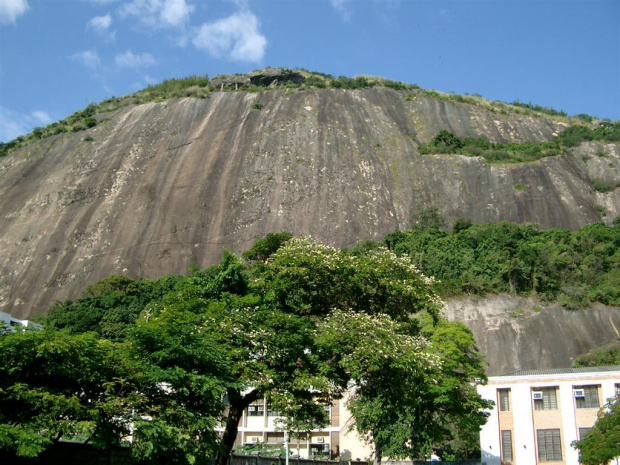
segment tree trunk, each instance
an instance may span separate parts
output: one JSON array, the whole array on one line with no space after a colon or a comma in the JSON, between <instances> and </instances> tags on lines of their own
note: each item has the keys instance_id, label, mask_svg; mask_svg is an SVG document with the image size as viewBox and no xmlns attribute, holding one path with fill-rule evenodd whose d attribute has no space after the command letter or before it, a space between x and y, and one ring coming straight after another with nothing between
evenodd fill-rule
<instances>
[{"instance_id":1,"label":"tree trunk","mask_svg":"<svg viewBox=\"0 0 620 465\"><path fill-rule=\"evenodd\" d=\"M374 460L373 458L374 465L381 465L382 457L382 451L380 446L375 442L374 443Z\"/></svg>"},{"instance_id":2,"label":"tree trunk","mask_svg":"<svg viewBox=\"0 0 620 465\"><path fill-rule=\"evenodd\" d=\"M259 391L254 390L243 396L237 391L230 390L228 394L230 404L226 420L225 429L222 437L220 451L217 455L216 460L216 465L228 465L229 459L237 437L239 422L241 421L244 411L251 403L259 398Z\"/></svg>"}]
</instances>

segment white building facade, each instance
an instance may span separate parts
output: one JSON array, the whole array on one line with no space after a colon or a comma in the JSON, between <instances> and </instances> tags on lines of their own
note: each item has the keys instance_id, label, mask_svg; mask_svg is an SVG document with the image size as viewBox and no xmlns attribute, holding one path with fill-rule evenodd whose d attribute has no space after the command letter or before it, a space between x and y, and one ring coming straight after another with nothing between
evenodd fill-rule
<instances>
[{"instance_id":1,"label":"white building facade","mask_svg":"<svg viewBox=\"0 0 620 465\"><path fill-rule=\"evenodd\" d=\"M293 433L289 439L289 451L291 455L303 458L327 458L331 459L342 457L348 460L364 460L371 456L371 448L359 438L355 431L349 431L351 413L345 408L347 397L341 400L334 401L330 408L326 408L329 420L329 424L323 428L303 433ZM252 446L259 444L270 446L281 446L284 442L284 432L278 427L277 420L279 416L278 412L271 410L265 399L259 399L253 403L245 410L239 426L236 445Z\"/></svg>"},{"instance_id":2,"label":"white building facade","mask_svg":"<svg viewBox=\"0 0 620 465\"><path fill-rule=\"evenodd\" d=\"M496 405L480 434L483 463L490 465L530 465L550 463L555 464L579 465L578 451L572 447L571 443L584 437L597 420L597 414L610 397L614 397L620 388L620 366L606 367L519 371L500 376L490 377L486 385L477 388L483 398L494 401Z\"/></svg>"}]
</instances>

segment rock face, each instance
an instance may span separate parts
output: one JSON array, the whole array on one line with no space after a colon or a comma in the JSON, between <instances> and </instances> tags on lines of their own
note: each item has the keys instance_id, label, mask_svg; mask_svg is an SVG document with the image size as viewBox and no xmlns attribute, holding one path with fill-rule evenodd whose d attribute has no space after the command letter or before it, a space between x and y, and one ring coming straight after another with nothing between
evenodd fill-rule
<instances>
[{"instance_id":1,"label":"rock face","mask_svg":"<svg viewBox=\"0 0 620 465\"><path fill-rule=\"evenodd\" d=\"M494 142L551 140L563 127L548 120L519 115L499 115L468 104L451 103L422 96L406 98L406 92L383 88L362 90L326 90L247 92L213 92L207 100L180 99L123 108L110 115L110 119L87 131L50 137L14 152L0 161L0 310L24 318L46 310L54 300L77 297L86 285L113 274L151 278L185 271L192 262L204 267L220 258L223 247L240 253L266 233L287 230L295 234L310 234L332 245L345 246L407 227L411 213L434 205L450 222L460 216L475 221L507 220L573 228L601 220L601 208L607 210L607 222L620 214L620 189L604 194L594 190L592 180L608 182L620 173L620 147L589 142L563 155L521 165L488 165L484 159L459 156L419 155L418 146L431 140L443 128L460 137L486 137Z\"/></svg>"},{"instance_id":2,"label":"rock face","mask_svg":"<svg viewBox=\"0 0 620 465\"><path fill-rule=\"evenodd\" d=\"M460 321L468 325L474 333L478 347L487 357L488 367L487 372L489 376L502 374L517 370L569 367L577 356L603 345L620 337L620 308L597 305L591 308L574 311L565 309L558 305L542 305L535 300L502 296L493 296L477 299L466 299L447 302L445 313L450 320Z\"/></svg>"}]
</instances>

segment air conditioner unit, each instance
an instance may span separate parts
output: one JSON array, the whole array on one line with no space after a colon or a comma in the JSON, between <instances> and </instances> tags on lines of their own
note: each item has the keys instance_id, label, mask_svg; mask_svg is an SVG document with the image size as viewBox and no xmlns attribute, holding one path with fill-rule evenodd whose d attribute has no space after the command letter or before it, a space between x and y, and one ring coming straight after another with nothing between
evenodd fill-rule
<instances>
[{"instance_id":1,"label":"air conditioner unit","mask_svg":"<svg viewBox=\"0 0 620 465\"><path fill-rule=\"evenodd\" d=\"M317 437L316 439L316 443L323 443L325 442L325 438L323 437Z\"/></svg>"},{"instance_id":2,"label":"air conditioner unit","mask_svg":"<svg viewBox=\"0 0 620 465\"><path fill-rule=\"evenodd\" d=\"M533 400L543 400L543 392L541 391L533 391L533 395L532 396Z\"/></svg>"},{"instance_id":3,"label":"air conditioner unit","mask_svg":"<svg viewBox=\"0 0 620 465\"><path fill-rule=\"evenodd\" d=\"M574 397L577 398L581 398L585 397L585 390L583 389L574 389Z\"/></svg>"},{"instance_id":4,"label":"air conditioner unit","mask_svg":"<svg viewBox=\"0 0 620 465\"><path fill-rule=\"evenodd\" d=\"M257 437L252 437L251 436L250 441L253 444L257 444L259 442L259 438Z\"/></svg>"}]
</instances>

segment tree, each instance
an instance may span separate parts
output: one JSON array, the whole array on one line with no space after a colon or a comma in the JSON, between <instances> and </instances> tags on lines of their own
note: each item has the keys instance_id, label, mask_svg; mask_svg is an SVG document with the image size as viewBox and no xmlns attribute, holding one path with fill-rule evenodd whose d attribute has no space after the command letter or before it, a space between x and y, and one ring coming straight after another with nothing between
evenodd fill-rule
<instances>
[{"instance_id":1,"label":"tree","mask_svg":"<svg viewBox=\"0 0 620 465\"><path fill-rule=\"evenodd\" d=\"M606 406L600 410L597 421L594 426L582 440L572 443L580 452L580 463L587 465L604 465L608 463L613 459L620 456L620 394L616 394L615 398L610 399Z\"/></svg>"},{"instance_id":2,"label":"tree","mask_svg":"<svg viewBox=\"0 0 620 465\"><path fill-rule=\"evenodd\" d=\"M49 329L33 332L18 332L0 336L0 449L9 450L19 456L34 457L62 439L76 438L102 448L114 445L131 436L132 455L144 463L200 464L202 458L215 456L218 447L217 426L224 408L223 397L229 369L221 352L209 335L194 332L196 321L185 314L163 312L162 317L142 322L132 331L123 345L100 338L93 332L76 335Z\"/></svg>"},{"instance_id":3,"label":"tree","mask_svg":"<svg viewBox=\"0 0 620 465\"><path fill-rule=\"evenodd\" d=\"M374 250L358 256L321 244L308 238L294 238L285 243L262 265L250 285L250 295L242 297L229 295L207 307L204 326L218 332L218 343L225 348L233 364L233 371L237 384L228 388L229 405L218 463L224 464L233 446L242 412L255 399L266 397L276 410L298 424L315 425L325 420L322 406L343 395L351 375L346 365L339 362L342 355L337 345L327 346L321 342L320 323L339 309L347 309L363 318L367 316L392 319L404 327L415 327L415 321L409 315L425 310L436 316L441 303L430 290L432 280L421 275L406 257L398 257L385 249Z\"/></svg>"},{"instance_id":4,"label":"tree","mask_svg":"<svg viewBox=\"0 0 620 465\"><path fill-rule=\"evenodd\" d=\"M473 384L487 380L484 371L484 359L477 349L471 331L461 323L453 323L441 318L435 323L431 315L423 313L413 321L397 322L383 314L373 315L336 311L321 326L320 332L324 344L340 354L340 363L350 375L354 387L347 405L352 414L353 421L351 428L373 446L375 463L380 464L382 458L403 459L427 455L432 446L458 440L464 445L464 455L477 447L477 437L488 416L481 411L492 406L490 402L483 400L477 392Z\"/></svg>"},{"instance_id":5,"label":"tree","mask_svg":"<svg viewBox=\"0 0 620 465\"><path fill-rule=\"evenodd\" d=\"M446 398L441 405L435 399L452 396L468 376L448 376L448 372L437 368L435 361L454 355L445 346L443 352L425 340L430 338L420 333L440 321L438 314L442 304L432 290L433 280L422 275L406 255L398 256L384 248L371 247L355 254L329 247L308 238L293 238L269 250L266 260L245 265L233 253L226 253L219 264L172 283L171 292L144 291L121 278L91 288L89 295L59 308L54 321L69 323L71 313L83 315L94 309L97 317L80 327L69 326L74 333L101 325L107 314L130 297L139 303L140 317L125 328L118 343L102 340L92 333L67 335L66 344L86 343L86 348L69 351L76 358L66 388L59 393L75 402L87 402L91 409L58 412L53 405L37 413L30 407L33 420L54 418L80 424L70 431L84 431L90 441L113 443L126 434L132 424L134 455L144 460L185 463L216 454L218 464L225 465L234 446L242 413L253 401L263 398L286 419L281 427L295 431L311 430L327 420L323 406L344 395L352 380L357 389L350 407L358 412L359 431L371 431L378 457L411 454L442 436L444 426L433 412L440 406L454 417L470 413L475 401L458 411ZM4 371L29 376L10 367L19 360L14 349L12 357L0 361ZM32 443L49 429L37 423L28 431L34 432ZM5 402L13 401L7 388L18 382L1 385L0 399L8 392ZM3 429L2 441L9 444L16 431ZM6 425L28 423L29 417L6 419ZM30 346L34 353L51 345L42 340ZM56 389L53 378L49 386L43 378L35 389ZM62 337L52 331L44 332L62 348ZM82 399L81 382L94 392ZM439 390L433 388L435 381L450 380ZM221 437L214 432L217 424L225 426ZM47 365L32 363L30 369L35 371ZM109 386L113 391L101 391L101 386ZM414 317L425 314L424 321ZM470 401L465 395L459 401Z\"/></svg>"},{"instance_id":6,"label":"tree","mask_svg":"<svg viewBox=\"0 0 620 465\"><path fill-rule=\"evenodd\" d=\"M186 292L178 303L168 306L170 300L164 299L164 307L158 312L153 312L148 309L130 333L127 350L141 367L144 378L148 403L142 406L140 418L136 419L133 445L135 456L160 463L199 463L208 457L214 457L218 450L218 436L215 429L219 424L225 405L223 400L227 389L232 383L228 358L211 334L201 330L202 317L201 306L203 300Z\"/></svg>"},{"instance_id":7,"label":"tree","mask_svg":"<svg viewBox=\"0 0 620 465\"><path fill-rule=\"evenodd\" d=\"M478 350L472 331L462 323L449 321L442 317L434 323L428 316L422 315L420 319L422 327L421 333L430 342L433 353L437 355L441 361L441 369L436 377L437 382L431 385L429 389L434 404L429 411L433 413L433 441L443 449L451 448L456 443L461 445L463 458L468 459L471 452L479 449L479 431L486 422L488 415L485 411L493 408L493 402L485 400L478 394L475 385L486 382L485 368L486 364L484 355Z\"/></svg>"},{"instance_id":8,"label":"tree","mask_svg":"<svg viewBox=\"0 0 620 465\"><path fill-rule=\"evenodd\" d=\"M34 457L51 445L63 438L78 437L87 438L90 443L101 448L120 443L123 437L128 435L132 409L140 407L144 400L132 379L131 369L123 354L114 343L100 339L93 333L76 335L50 330L29 332L17 332L0 336L0 448L13 451L17 456Z\"/></svg>"},{"instance_id":9,"label":"tree","mask_svg":"<svg viewBox=\"0 0 620 465\"><path fill-rule=\"evenodd\" d=\"M257 240L249 250L243 253L242 257L247 260L252 261L263 261L270 257L274 253L287 241L294 236L288 232L282 232L280 233L269 233L264 238Z\"/></svg>"},{"instance_id":10,"label":"tree","mask_svg":"<svg viewBox=\"0 0 620 465\"><path fill-rule=\"evenodd\" d=\"M320 331L323 350L328 349L328 353L338 354L340 365L350 376L353 387L347 406L351 412L353 421L350 427L373 446L375 464L380 464L383 457L402 459L419 455L422 449L431 439L432 435L426 436L427 418L425 411L430 405L428 390L440 368L440 359L429 350L429 345L425 339L412 335L416 328L405 322L396 322L385 314L371 315L349 311L336 310L321 324Z\"/></svg>"},{"instance_id":11,"label":"tree","mask_svg":"<svg viewBox=\"0 0 620 465\"><path fill-rule=\"evenodd\" d=\"M620 365L620 339L607 344L602 347L595 349L588 353L578 356L573 363L572 367L585 367L608 366L613 366Z\"/></svg>"},{"instance_id":12,"label":"tree","mask_svg":"<svg viewBox=\"0 0 620 465\"><path fill-rule=\"evenodd\" d=\"M446 224L445 220L436 207L432 207L420 211L411 215L411 230L424 231L430 229L441 229L445 228Z\"/></svg>"}]
</instances>

